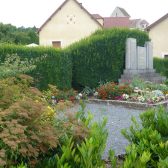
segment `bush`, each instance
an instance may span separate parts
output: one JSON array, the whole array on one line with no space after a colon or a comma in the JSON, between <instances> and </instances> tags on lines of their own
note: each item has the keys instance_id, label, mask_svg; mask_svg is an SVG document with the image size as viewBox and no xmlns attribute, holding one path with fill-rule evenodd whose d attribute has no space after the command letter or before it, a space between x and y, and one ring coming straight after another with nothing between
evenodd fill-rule
<instances>
[{"instance_id":1,"label":"bush","mask_svg":"<svg viewBox=\"0 0 168 168\"><path fill-rule=\"evenodd\" d=\"M131 142L131 145L127 147L126 152L127 153L126 158L124 162L124 167L127 168L135 167L144 168L149 167L154 168L163 167L167 167L168 145L168 113L165 108L161 107L154 109L150 109L140 115L140 117L142 125L138 124L134 118L133 121L133 126L131 126L129 131L123 131L123 133L127 139Z\"/></svg>"},{"instance_id":2,"label":"bush","mask_svg":"<svg viewBox=\"0 0 168 168\"><path fill-rule=\"evenodd\" d=\"M3 166L9 167L13 165L14 166L24 167L22 162L29 167L35 167L41 163L43 168L43 160L47 160L57 154L59 155L61 153L60 146L64 145L65 140L65 136L72 137L75 143L79 143L83 141L89 134L88 127L84 124L85 123L73 114L68 113L60 112L60 108L63 106L69 106L70 104L68 101L64 103L62 102L54 106L50 106L48 102L48 94L50 98L50 92L45 95L36 88L32 87L33 78L29 76L25 75L17 75L19 76L7 78L0 81L0 146L0 167ZM53 86L51 86L51 93L56 93L59 91ZM74 93L72 92L68 92L68 96Z\"/></svg>"},{"instance_id":3,"label":"bush","mask_svg":"<svg viewBox=\"0 0 168 168\"><path fill-rule=\"evenodd\" d=\"M61 50L57 50L53 48L37 47L32 48L16 45L0 45L0 59L1 63L3 63L8 55L12 56L13 54L17 54L21 59L22 61L27 60L31 60L31 62L37 67L28 74L35 78L35 84L38 88L43 89L47 88L48 84L51 84L56 85L61 89L67 89L71 88L72 76L72 62L70 57L65 52Z\"/></svg>"},{"instance_id":4,"label":"bush","mask_svg":"<svg viewBox=\"0 0 168 168\"><path fill-rule=\"evenodd\" d=\"M83 105L81 111L78 112L76 116L77 116L78 122L80 122L84 124L87 129L88 127L88 135L84 137L86 138L80 141L76 141L75 136L66 136L65 139L64 143L61 147L61 152L60 154L56 154L56 156L49 159L49 160L45 165L47 167L55 167L59 168L64 167L71 168L84 168L88 167L89 168L96 168L100 167L101 168L105 167L104 162L102 159L102 155L104 151L106 145L107 135L107 131L105 127L107 121L105 118L101 123L93 122L92 120L93 115L89 114L88 117L85 117L84 113L84 107ZM79 133L79 130L76 132ZM42 165L44 166L44 162Z\"/></svg>"},{"instance_id":5,"label":"bush","mask_svg":"<svg viewBox=\"0 0 168 168\"><path fill-rule=\"evenodd\" d=\"M97 86L100 81L113 81L117 82L123 72L125 64L125 42L128 37L136 38L138 45L144 45L144 42L149 40L148 35L144 32L136 30L122 29L118 29L114 29L102 30L98 31L91 36L76 43L69 47L68 50L73 59L73 85L77 87L83 87L87 86L93 88Z\"/></svg>"},{"instance_id":6,"label":"bush","mask_svg":"<svg viewBox=\"0 0 168 168\"><path fill-rule=\"evenodd\" d=\"M35 68L36 66L32 64L32 62L30 59L29 62L26 58L24 61L22 60L21 59L17 54L13 54L11 55L7 55L3 63L1 64L0 69L0 79L6 78L9 77L16 76L16 75L25 73L29 72Z\"/></svg>"},{"instance_id":7,"label":"bush","mask_svg":"<svg viewBox=\"0 0 168 168\"><path fill-rule=\"evenodd\" d=\"M122 95L125 94L129 94L133 91L132 90L129 86L130 85L118 85L113 82L110 82L106 83L97 88L98 96L99 98L104 99L122 99Z\"/></svg>"},{"instance_id":8,"label":"bush","mask_svg":"<svg viewBox=\"0 0 168 168\"><path fill-rule=\"evenodd\" d=\"M52 153L53 150L55 150L58 144L59 135L57 131L53 126L51 121L54 116L54 112L52 108L49 107L47 103L43 98L42 93L37 89L29 86L32 79L26 75L22 75L15 78L14 77L5 79L0 81L0 99L1 97L0 106L0 167L3 166L9 167L12 165L16 165L22 162L26 162L28 165L35 165L39 160L44 158Z\"/></svg>"},{"instance_id":9,"label":"bush","mask_svg":"<svg viewBox=\"0 0 168 168\"><path fill-rule=\"evenodd\" d=\"M154 58L154 67L158 73L160 73L162 75L167 77L168 79L168 59L164 58L166 59Z\"/></svg>"}]
</instances>

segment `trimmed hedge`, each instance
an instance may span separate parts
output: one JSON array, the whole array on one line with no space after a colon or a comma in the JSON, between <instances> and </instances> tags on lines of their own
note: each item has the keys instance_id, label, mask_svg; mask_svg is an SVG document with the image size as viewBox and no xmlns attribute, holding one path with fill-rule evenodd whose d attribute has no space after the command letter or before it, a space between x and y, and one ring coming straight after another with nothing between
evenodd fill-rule
<instances>
[{"instance_id":1,"label":"trimmed hedge","mask_svg":"<svg viewBox=\"0 0 168 168\"><path fill-rule=\"evenodd\" d=\"M162 75L167 77L168 79L168 59L166 58L163 59L159 58L154 58L154 67L158 73L160 73Z\"/></svg>"},{"instance_id":2,"label":"trimmed hedge","mask_svg":"<svg viewBox=\"0 0 168 168\"><path fill-rule=\"evenodd\" d=\"M60 50L56 50L55 48L39 47L33 47L31 48L23 46L15 45L0 45L0 59L1 63L3 62L7 54L16 54L20 56L21 58L36 59L35 63L36 67L33 71L28 74L35 78L35 84L38 88L43 89L47 88L47 85L50 84L56 85L58 88L63 89L67 89L71 88L72 78L72 61L70 57L64 51Z\"/></svg>"},{"instance_id":3,"label":"trimmed hedge","mask_svg":"<svg viewBox=\"0 0 168 168\"><path fill-rule=\"evenodd\" d=\"M78 87L85 87L83 86L96 87L100 81L112 81L117 82L123 72L125 64L125 42L128 37L136 38L138 45L144 45L144 42L149 40L147 33L138 30L120 29L115 28L115 29L100 30L96 32L91 36L85 39L81 40L81 41L70 46L68 49L69 54L72 56L73 62L73 86Z\"/></svg>"},{"instance_id":4,"label":"trimmed hedge","mask_svg":"<svg viewBox=\"0 0 168 168\"><path fill-rule=\"evenodd\" d=\"M36 68L29 74L35 78L35 83L37 87L41 89L45 89L49 83L57 86L61 89L67 89L71 87L71 82L76 87L84 86L95 87L97 86L99 82L112 81L117 82L123 72L125 64L125 42L128 37L136 38L138 45L144 45L144 42L149 40L148 35L144 32L136 30L122 29L116 29L101 30L97 31L89 37L80 41L80 42L74 44L64 50L57 50L53 48L39 47L29 48L29 47L14 45L0 45L0 59L2 63L7 54L16 54L23 58L33 59L37 60L35 64Z\"/></svg>"}]
</instances>

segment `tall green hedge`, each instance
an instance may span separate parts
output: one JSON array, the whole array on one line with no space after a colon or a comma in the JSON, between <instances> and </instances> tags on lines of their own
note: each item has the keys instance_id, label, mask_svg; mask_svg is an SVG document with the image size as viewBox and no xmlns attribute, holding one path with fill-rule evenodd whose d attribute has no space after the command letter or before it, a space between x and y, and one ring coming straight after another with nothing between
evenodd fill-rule
<instances>
[{"instance_id":1,"label":"tall green hedge","mask_svg":"<svg viewBox=\"0 0 168 168\"><path fill-rule=\"evenodd\" d=\"M154 58L154 67L158 73L160 73L162 75L167 77L168 79L168 59L166 58L163 59L159 58Z\"/></svg>"},{"instance_id":2,"label":"tall green hedge","mask_svg":"<svg viewBox=\"0 0 168 168\"><path fill-rule=\"evenodd\" d=\"M149 41L148 35L144 32L138 30L120 29L114 28L116 29L101 30L96 32L88 38L84 39L79 42L72 45L68 48L68 53L72 56L73 62L73 84L78 87L83 86L96 87L100 81L113 81L117 82L123 72L124 67L125 63L125 47L126 39L130 37L137 39L137 44L143 46L145 41Z\"/></svg>"},{"instance_id":3,"label":"tall green hedge","mask_svg":"<svg viewBox=\"0 0 168 168\"><path fill-rule=\"evenodd\" d=\"M41 89L45 89L49 83L57 86L61 89L66 89L71 88L72 76L72 61L69 55L65 52L61 50L57 50L53 48L39 47L30 47L32 48L16 45L0 45L0 59L1 63L3 62L7 54L16 54L20 56L21 58L36 59L35 63L36 67L31 73L30 71L30 75L34 77L35 81L35 85L39 87Z\"/></svg>"}]
</instances>

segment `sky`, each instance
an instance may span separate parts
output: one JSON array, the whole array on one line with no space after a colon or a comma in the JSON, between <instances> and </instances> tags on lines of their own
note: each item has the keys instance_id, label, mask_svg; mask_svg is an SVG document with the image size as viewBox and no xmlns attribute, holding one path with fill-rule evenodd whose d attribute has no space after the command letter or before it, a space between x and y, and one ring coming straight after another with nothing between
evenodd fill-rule
<instances>
[{"instance_id":1,"label":"sky","mask_svg":"<svg viewBox=\"0 0 168 168\"><path fill-rule=\"evenodd\" d=\"M9 23L18 27L22 26L27 27L31 27L36 26L38 29L46 20L64 1L65 0L0 0L0 22L7 24ZM132 19L139 19L139 18L147 20L150 24L152 23L161 17L168 13L168 0L78 0L78 2L81 2L86 9L92 14L98 13L99 14L104 17L106 17L110 16L112 12L115 8L117 6L124 8L130 15Z\"/></svg>"}]
</instances>

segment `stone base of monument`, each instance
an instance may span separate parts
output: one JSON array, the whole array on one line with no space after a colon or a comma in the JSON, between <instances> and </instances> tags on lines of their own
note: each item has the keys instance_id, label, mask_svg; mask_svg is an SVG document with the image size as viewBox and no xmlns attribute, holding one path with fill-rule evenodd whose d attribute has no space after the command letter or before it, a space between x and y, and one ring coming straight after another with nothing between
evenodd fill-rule
<instances>
[{"instance_id":1,"label":"stone base of monument","mask_svg":"<svg viewBox=\"0 0 168 168\"><path fill-rule=\"evenodd\" d=\"M154 69L150 70L130 70L126 69L128 70L124 70L123 76L122 74L120 80L119 78L119 83L123 83L131 81L135 78L140 78L144 80L145 81L149 81L155 83L163 83L166 79L167 78L162 76L158 73L156 73Z\"/></svg>"}]
</instances>

